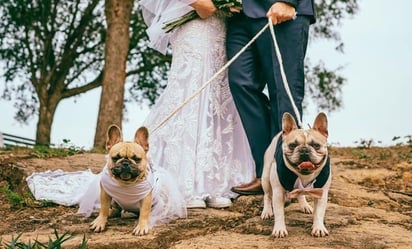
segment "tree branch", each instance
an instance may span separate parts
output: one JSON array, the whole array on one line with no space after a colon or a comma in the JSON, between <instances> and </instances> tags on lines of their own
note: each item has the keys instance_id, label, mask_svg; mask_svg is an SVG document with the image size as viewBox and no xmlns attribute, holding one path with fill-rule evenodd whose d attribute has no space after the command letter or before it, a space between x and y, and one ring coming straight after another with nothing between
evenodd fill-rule
<instances>
[{"instance_id":1,"label":"tree branch","mask_svg":"<svg viewBox=\"0 0 412 249\"><path fill-rule=\"evenodd\" d=\"M69 89L65 89L62 93L62 99L68 98L79 94L83 93L101 86L103 77L103 72L101 72L94 80L82 86L74 88Z\"/></svg>"}]
</instances>

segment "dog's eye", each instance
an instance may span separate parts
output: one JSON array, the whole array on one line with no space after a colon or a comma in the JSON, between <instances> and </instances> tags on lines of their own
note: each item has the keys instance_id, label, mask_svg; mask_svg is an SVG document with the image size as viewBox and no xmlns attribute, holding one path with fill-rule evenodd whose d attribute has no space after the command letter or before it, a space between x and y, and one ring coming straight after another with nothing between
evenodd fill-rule
<instances>
[{"instance_id":1,"label":"dog's eye","mask_svg":"<svg viewBox=\"0 0 412 249\"><path fill-rule=\"evenodd\" d=\"M135 155L131 158L131 159L137 163L140 163L142 159L138 157Z\"/></svg>"},{"instance_id":2,"label":"dog's eye","mask_svg":"<svg viewBox=\"0 0 412 249\"><path fill-rule=\"evenodd\" d=\"M121 159L121 156L119 155L115 155L117 156L112 157L112 159L115 163L116 162L120 159Z\"/></svg>"},{"instance_id":3,"label":"dog's eye","mask_svg":"<svg viewBox=\"0 0 412 249\"><path fill-rule=\"evenodd\" d=\"M288 145L288 146L290 150L294 150L298 145L297 143L292 143Z\"/></svg>"},{"instance_id":4,"label":"dog's eye","mask_svg":"<svg viewBox=\"0 0 412 249\"><path fill-rule=\"evenodd\" d=\"M315 150L319 150L321 147L321 145L317 143L312 143L311 145Z\"/></svg>"}]
</instances>

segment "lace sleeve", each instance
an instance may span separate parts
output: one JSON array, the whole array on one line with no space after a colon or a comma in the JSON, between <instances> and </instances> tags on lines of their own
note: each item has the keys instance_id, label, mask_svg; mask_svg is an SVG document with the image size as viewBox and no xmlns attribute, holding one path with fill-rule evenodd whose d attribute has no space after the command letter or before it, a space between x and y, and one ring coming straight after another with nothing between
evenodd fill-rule
<instances>
[{"instance_id":1,"label":"lace sleeve","mask_svg":"<svg viewBox=\"0 0 412 249\"><path fill-rule=\"evenodd\" d=\"M193 9L189 4L193 3L196 0L140 0L139 4L142 10L143 17L145 22L148 27L146 31L148 35L150 43L149 44L150 47L155 49L164 54L166 53L167 46L169 42L169 34L164 32L162 28L168 22L174 19L178 18L182 16Z\"/></svg>"}]
</instances>

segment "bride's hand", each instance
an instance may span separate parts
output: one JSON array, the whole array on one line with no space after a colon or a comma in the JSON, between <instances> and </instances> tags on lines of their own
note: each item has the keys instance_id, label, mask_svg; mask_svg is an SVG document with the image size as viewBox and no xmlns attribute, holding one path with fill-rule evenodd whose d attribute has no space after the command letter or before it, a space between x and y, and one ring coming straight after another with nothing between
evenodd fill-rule
<instances>
[{"instance_id":1,"label":"bride's hand","mask_svg":"<svg viewBox=\"0 0 412 249\"><path fill-rule=\"evenodd\" d=\"M199 16L203 19L207 18L213 15L217 10L217 8L216 8L211 0L198 0L193 3L190 6L194 8Z\"/></svg>"}]
</instances>

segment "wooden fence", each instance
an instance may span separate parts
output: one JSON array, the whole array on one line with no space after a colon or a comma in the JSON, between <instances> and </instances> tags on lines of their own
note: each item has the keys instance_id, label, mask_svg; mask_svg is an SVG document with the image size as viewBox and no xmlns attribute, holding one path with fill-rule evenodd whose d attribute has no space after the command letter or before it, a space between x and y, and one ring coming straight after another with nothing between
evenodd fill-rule
<instances>
[{"instance_id":1,"label":"wooden fence","mask_svg":"<svg viewBox=\"0 0 412 249\"><path fill-rule=\"evenodd\" d=\"M32 147L36 144L36 140L23 137L14 135L8 133L4 133L0 132L0 147L10 147L15 146Z\"/></svg>"}]
</instances>

